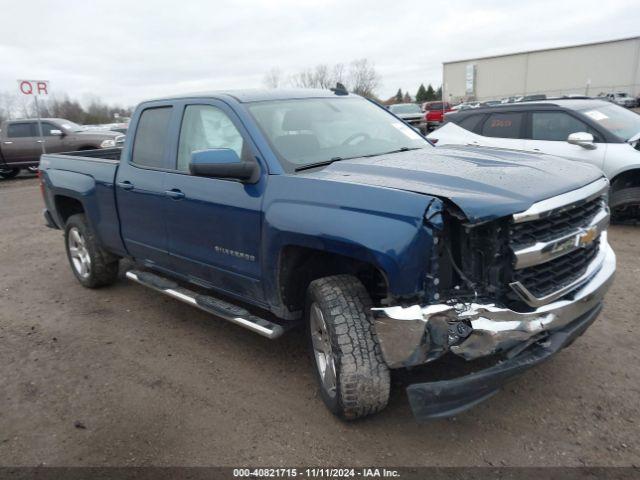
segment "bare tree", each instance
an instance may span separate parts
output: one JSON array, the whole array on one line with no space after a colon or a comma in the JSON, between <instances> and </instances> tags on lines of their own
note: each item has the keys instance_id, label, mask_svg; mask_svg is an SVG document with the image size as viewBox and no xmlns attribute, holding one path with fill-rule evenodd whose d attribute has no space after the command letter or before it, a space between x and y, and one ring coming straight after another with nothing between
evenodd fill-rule
<instances>
[{"instance_id":1,"label":"bare tree","mask_svg":"<svg viewBox=\"0 0 640 480\"><path fill-rule=\"evenodd\" d=\"M282 71L277 67L273 67L270 71L266 73L263 79L263 83L266 88L272 89L276 89L280 87L282 82Z\"/></svg>"},{"instance_id":2,"label":"bare tree","mask_svg":"<svg viewBox=\"0 0 640 480\"><path fill-rule=\"evenodd\" d=\"M13 114L15 107L16 100L16 96L5 92L0 92L0 122L6 120L13 118Z\"/></svg>"},{"instance_id":3,"label":"bare tree","mask_svg":"<svg viewBox=\"0 0 640 480\"><path fill-rule=\"evenodd\" d=\"M351 62L348 75L348 83L349 90L359 95L367 97L375 97L375 91L378 87L380 83L380 77L373 64L364 58Z\"/></svg>"},{"instance_id":4,"label":"bare tree","mask_svg":"<svg viewBox=\"0 0 640 480\"><path fill-rule=\"evenodd\" d=\"M330 66L326 64L319 64L312 68L306 68L290 76L288 83L294 87L303 88L316 88L327 89L333 87L339 82L347 86L349 90L361 95L369 97L374 97L376 88L380 85L380 77L375 68L372 62L366 59L352 61L347 68L344 64L340 63ZM277 69L277 82L272 80L274 68L265 75L264 84L269 88L276 88L272 85L280 85L280 71Z\"/></svg>"},{"instance_id":5,"label":"bare tree","mask_svg":"<svg viewBox=\"0 0 640 480\"><path fill-rule=\"evenodd\" d=\"M337 63L333 68L332 74L334 83L338 83L338 82L343 84L346 82L345 65L342 63Z\"/></svg>"},{"instance_id":6,"label":"bare tree","mask_svg":"<svg viewBox=\"0 0 640 480\"><path fill-rule=\"evenodd\" d=\"M314 73L312 69L305 69L291 76L289 81L292 86L300 88L315 88L317 87Z\"/></svg>"}]
</instances>

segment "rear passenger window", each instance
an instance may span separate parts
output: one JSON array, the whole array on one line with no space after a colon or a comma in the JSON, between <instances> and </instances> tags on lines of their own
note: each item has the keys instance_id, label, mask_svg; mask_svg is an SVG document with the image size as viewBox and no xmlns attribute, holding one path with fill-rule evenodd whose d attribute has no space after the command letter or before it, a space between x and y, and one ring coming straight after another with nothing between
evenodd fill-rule
<instances>
[{"instance_id":1,"label":"rear passenger window","mask_svg":"<svg viewBox=\"0 0 640 480\"><path fill-rule=\"evenodd\" d=\"M144 110L138 123L133 147L132 162L138 165L156 168L164 168L165 145L168 134L168 130L172 107L160 107Z\"/></svg>"},{"instance_id":2,"label":"rear passenger window","mask_svg":"<svg viewBox=\"0 0 640 480\"><path fill-rule=\"evenodd\" d=\"M19 123L15 124L9 124L7 131L7 137L13 138L26 137L32 137L36 136L35 125L34 123Z\"/></svg>"},{"instance_id":3,"label":"rear passenger window","mask_svg":"<svg viewBox=\"0 0 640 480\"><path fill-rule=\"evenodd\" d=\"M474 132L485 115L479 114L477 115L472 115L460 121L459 126L469 131Z\"/></svg>"},{"instance_id":4,"label":"rear passenger window","mask_svg":"<svg viewBox=\"0 0 640 480\"><path fill-rule=\"evenodd\" d=\"M509 138L521 138L521 130L523 118L523 113L495 113L490 115L484 123L481 134L488 137Z\"/></svg>"}]
</instances>

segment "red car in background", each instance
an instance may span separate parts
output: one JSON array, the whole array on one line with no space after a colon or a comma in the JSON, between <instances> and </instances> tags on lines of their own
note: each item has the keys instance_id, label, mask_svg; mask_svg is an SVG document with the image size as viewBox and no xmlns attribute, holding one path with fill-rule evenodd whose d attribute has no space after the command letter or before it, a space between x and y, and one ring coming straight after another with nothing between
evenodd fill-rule
<instances>
[{"instance_id":1,"label":"red car in background","mask_svg":"<svg viewBox=\"0 0 640 480\"><path fill-rule=\"evenodd\" d=\"M444 121L444 114L453 111L449 102L433 101L431 102L425 102L422 106L422 108L425 113L425 120L427 124L427 129L432 130L442 125Z\"/></svg>"}]
</instances>

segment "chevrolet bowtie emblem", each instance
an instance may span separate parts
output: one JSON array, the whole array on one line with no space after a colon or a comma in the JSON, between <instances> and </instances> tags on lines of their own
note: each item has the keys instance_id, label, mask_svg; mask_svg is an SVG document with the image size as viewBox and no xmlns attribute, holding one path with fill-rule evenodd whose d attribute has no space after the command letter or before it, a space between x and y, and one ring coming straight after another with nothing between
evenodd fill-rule
<instances>
[{"instance_id":1,"label":"chevrolet bowtie emblem","mask_svg":"<svg viewBox=\"0 0 640 480\"><path fill-rule=\"evenodd\" d=\"M596 227L592 227L578 235L577 244L581 247L585 247L590 244L596 239L598 232Z\"/></svg>"}]
</instances>

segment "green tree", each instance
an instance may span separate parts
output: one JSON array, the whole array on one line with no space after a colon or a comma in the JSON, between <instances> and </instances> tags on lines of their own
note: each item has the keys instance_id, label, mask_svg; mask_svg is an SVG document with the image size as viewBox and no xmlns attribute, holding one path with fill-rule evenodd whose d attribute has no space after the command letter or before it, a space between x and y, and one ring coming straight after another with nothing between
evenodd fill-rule
<instances>
[{"instance_id":1,"label":"green tree","mask_svg":"<svg viewBox=\"0 0 640 480\"><path fill-rule=\"evenodd\" d=\"M402 103L403 101L403 94L401 89L399 88L395 96L395 99L397 103Z\"/></svg>"},{"instance_id":2,"label":"green tree","mask_svg":"<svg viewBox=\"0 0 640 480\"><path fill-rule=\"evenodd\" d=\"M431 84L428 84L428 86L425 93L425 101L431 101L435 100L435 92Z\"/></svg>"},{"instance_id":3,"label":"green tree","mask_svg":"<svg viewBox=\"0 0 640 480\"><path fill-rule=\"evenodd\" d=\"M442 97L442 86L440 86L436 92L436 96L435 100L443 100Z\"/></svg>"},{"instance_id":4,"label":"green tree","mask_svg":"<svg viewBox=\"0 0 640 480\"><path fill-rule=\"evenodd\" d=\"M418 103L422 103L426 101L427 101L426 95L427 93L426 89L424 85L425 84L421 84L417 91L415 98L416 102Z\"/></svg>"},{"instance_id":5,"label":"green tree","mask_svg":"<svg viewBox=\"0 0 640 480\"><path fill-rule=\"evenodd\" d=\"M412 101L412 99L409 93L407 92L406 91L403 98L403 102L406 103L411 103Z\"/></svg>"}]
</instances>

